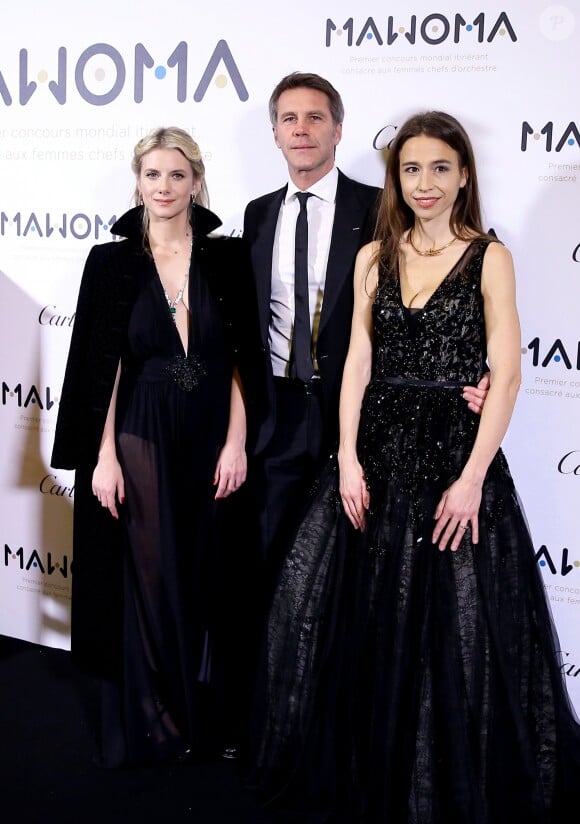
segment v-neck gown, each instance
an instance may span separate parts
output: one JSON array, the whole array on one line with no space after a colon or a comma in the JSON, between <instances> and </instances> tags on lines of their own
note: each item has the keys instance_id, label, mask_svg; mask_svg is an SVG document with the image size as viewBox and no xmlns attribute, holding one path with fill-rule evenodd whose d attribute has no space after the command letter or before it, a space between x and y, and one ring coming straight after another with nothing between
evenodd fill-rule
<instances>
[{"instance_id":1,"label":"v-neck gown","mask_svg":"<svg viewBox=\"0 0 580 824\"><path fill-rule=\"evenodd\" d=\"M223 446L227 428L232 367L222 315L206 281L191 264L189 283L189 342L187 359L152 261L148 263L148 276L131 313L128 335L129 352L123 357L117 409L118 451L125 479L127 541L124 562L124 666L122 694L112 688L105 700L103 754L105 763L152 762L179 757L185 750L202 751L208 744L209 682L211 678L213 575L216 507L212 482L219 450Z\"/></svg>"},{"instance_id":2,"label":"v-neck gown","mask_svg":"<svg viewBox=\"0 0 580 824\"><path fill-rule=\"evenodd\" d=\"M558 643L528 528L503 452L499 449L486 474L479 516L479 544L474 546L467 531L458 552L440 551L431 543L434 511L442 493L459 476L472 448L480 420L462 399L462 386L477 383L486 368L486 344L481 287L482 261L488 242L473 242L421 311L412 317L403 307L397 277L381 283L373 306L374 352L372 376L362 403L358 450L371 493L366 532L356 532L345 516L340 502L335 455L322 475L283 566L269 617L257 694L249 782L271 804L289 815L284 821L401 824L506 824L517 820L535 824L561 821L580 781L580 735L559 665Z\"/></svg>"}]
</instances>

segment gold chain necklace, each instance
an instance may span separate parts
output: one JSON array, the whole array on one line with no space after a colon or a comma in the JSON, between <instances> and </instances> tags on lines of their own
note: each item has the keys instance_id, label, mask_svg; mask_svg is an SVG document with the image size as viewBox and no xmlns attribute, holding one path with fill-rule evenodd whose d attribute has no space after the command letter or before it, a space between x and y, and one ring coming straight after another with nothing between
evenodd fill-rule
<instances>
[{"instance_id":1,"label":"gold chain necklace","mask_svg":"<svg viewBox=\"0 0 580 824\"><path fill-rule=\"evenodd\" d=\"M412 231L408 237L408 241L413 249L418 255L427 257L436 256L440 254L444 250L452 245L457 239L457 237L453 237L450 241L438 248L431 248L424 251L420 251L413 242L412 237Z\"/></svg>"}]
</instances>

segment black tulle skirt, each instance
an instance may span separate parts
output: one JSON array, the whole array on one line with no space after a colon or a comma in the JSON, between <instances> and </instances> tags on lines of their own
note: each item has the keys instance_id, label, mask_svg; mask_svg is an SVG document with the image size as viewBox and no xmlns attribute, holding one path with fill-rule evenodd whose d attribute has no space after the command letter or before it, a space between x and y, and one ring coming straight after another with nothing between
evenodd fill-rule
<instances>
[{"instance_id":1,"label":"black tulle skirt","mask_svg":"<svg viewBox=\"0 0 580 824\"><path fill-rule=\"evenodd\" d=\"M568 809L580 779L580 731L561 674L557 637L526 521L502 451L493 460L484 483L477 546L467 532L458 552L441 551L432 544L433 514L442 493L460 473L476 435L478 419L467 410L458 388L395 387L381 383L369 387L362 410L359 450L372 496L366 532L355 531L341 509L335 458L329 460L285 562L269 615L258 682L248 782L285 821L380 824L535 824L553 822Z\"/></svg>"}]
</instances>

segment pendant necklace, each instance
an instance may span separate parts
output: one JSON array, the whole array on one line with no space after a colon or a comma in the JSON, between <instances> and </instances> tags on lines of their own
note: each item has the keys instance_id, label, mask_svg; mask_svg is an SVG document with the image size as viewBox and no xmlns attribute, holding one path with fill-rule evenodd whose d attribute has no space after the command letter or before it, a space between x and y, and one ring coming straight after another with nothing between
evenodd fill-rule
<instances>
[{"instance_id":1,"label":"pendant necklace","mask_svg":"<svg viewBox=\"0 0 580 824\"><path fill-rule=\"evenodd\" d=\"M189 273L188 272L185 276L180 288L173 300L170 299L167 292L163 286L164 295L174 322L176 321L176 312L177 306L182 299L187 282Z\"/></svg>"},{"instance_id":2,"label":"pendant necklace","mask_svg":"<svg viewBox=\"0 0 580 824\"><path fill-rule=\"evenodd\" d=\"M412 231L408 237L408 241L413 249L418 255L427 257L436 256L440 254L444 250L452 245L457 239L457 237L453 237L450 241L440 247L436 248L431 248L424 251L420 251L414 244L412 238Z\"/></svg>"},{"instance_id":3,"label":"pendant necklace","mask_svg":"<svg viewBox=\"0 0 580 824\"><path fill-rule=\"evenodd\" d=\"M190 247L186 272L182 283L174 299L170 299L165 287L162 282L163 292L171 314L173 321L176 322L176 312L178 304L182 301L186 286L188 281L191 258L192 245Z\"/></svg>"}]
</instances>

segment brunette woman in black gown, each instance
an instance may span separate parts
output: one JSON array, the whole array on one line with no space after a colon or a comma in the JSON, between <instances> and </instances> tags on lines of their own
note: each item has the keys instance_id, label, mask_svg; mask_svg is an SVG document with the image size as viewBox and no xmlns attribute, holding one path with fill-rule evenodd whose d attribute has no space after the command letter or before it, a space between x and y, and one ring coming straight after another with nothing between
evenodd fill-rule
<instances>
[{"instance_id":1,"label":"brunette woman in black gown","mask_svg":"<svg viewBox=\"0 0 580 824\"><path fill-rule=\"evenodd\" d=\"M355 275L355 307L340 400L340 447L321 478L286 559L270 611L254 733L250 782L286 821L363 822L367 824L557 824L573 806L580 777L580 730L564 685L556 634L526 521L501 447L520 384L520 335L512 258L506 247L482 230L476 170L470 141L461 125L447 113L430 112L411 117L398 131L391 148L375 241L359 251ZM462 399L462 386L477 383L489 362L491 384L481 418L470 411Z\"/></svg>"},{"instance_id":2,"label":"brunette woman in black gown","mask_svg":"<svg viewBox=\"0 0 580 824\"><path fill-rule=\"evenodd\" d=\"M59 411L52 466L76 469L72 630L72 653L102 684L101 750L103 764L152 763L206 753L218 745L213 724L216 611L216 569L219 503L246 479L246 419L240 374L243 369L244 337L241 323L252 316L248 307L251 283L242 240L213 235L221 221L209 210L204 166L199 148L185 130L163 127L150 133L136 144L132 167L136 177L135 206L118 220L110 231L124 240L93 246L84 269Z\"/></svg>"}]
</instances>

